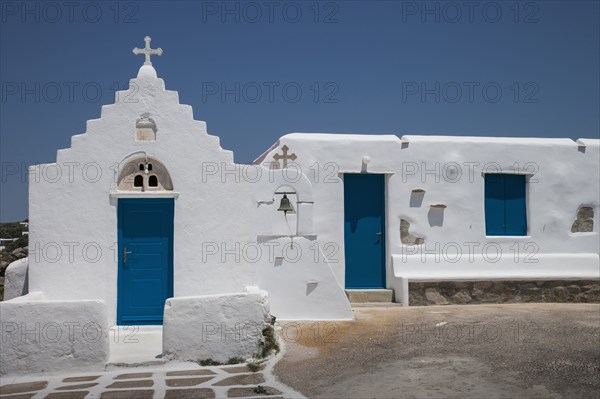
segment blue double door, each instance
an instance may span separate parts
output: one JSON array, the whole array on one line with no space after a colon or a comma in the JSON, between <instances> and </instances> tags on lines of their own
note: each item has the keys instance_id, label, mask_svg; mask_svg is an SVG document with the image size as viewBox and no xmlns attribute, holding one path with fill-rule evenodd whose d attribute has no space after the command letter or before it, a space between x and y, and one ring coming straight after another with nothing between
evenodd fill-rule
<instances>
[{"instance_id":1,"label":"blue double door","mask_svg":"<svg viewBox=\"0 0 600 399\"><path fill-rule=\"evenodd\" d=\"M173 295L173 233L174 199L154 199L144 198L142 199L118 199L118 269L117 324L122 325L160 325L163 321L163 311L165 300Z\"/></svg>"},{"instance_id":2,"label":"blue double door","mask_svg":"<svg viewBox=\"0 0 600 399\"><path fill-rule=\"evenodd\" d=\"M386 288L385 273L385 176L381 174L344 174L344 211L345 277L345 287L351 289L371 289Z\"/></svg>"}]
</instances>

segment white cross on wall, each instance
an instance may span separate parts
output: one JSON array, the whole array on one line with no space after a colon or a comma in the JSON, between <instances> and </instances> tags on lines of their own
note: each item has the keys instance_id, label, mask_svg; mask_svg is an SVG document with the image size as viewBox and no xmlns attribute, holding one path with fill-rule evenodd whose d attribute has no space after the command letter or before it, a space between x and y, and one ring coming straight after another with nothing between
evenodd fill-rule
<instances>
[{"instance_id":1,"label":"white cross on wall","mask_svg":"<svg viewBox=\"0 0 600 399\"><path fill-rule=\"evenodd\" d=\"M287 168L288 160L288 159L293 161L297 159L295 152L288 156L288 152L289 148L285 145L281 148L282 152L282 155L276 153L273 157L276 161L283 160L283 168Z\"/></svg>"},{"instance_id":2,"label":"white cross on wall","mask_svg":"<svg viewBox=\"0 0 600 399\"><path fill-rule=\"evenodd\" d=\"M163 54L163 50L161 48L153 49L150 46L151 39L148 35L144 38L145 44L145 48L141 49L137 48L137 47L133 49L133 53L136 55L140 55L141 54L145 55L145 60L144 65L152 65L150 58L152 55L156 55L160 56Z\"/></svg>"}]
</instances>

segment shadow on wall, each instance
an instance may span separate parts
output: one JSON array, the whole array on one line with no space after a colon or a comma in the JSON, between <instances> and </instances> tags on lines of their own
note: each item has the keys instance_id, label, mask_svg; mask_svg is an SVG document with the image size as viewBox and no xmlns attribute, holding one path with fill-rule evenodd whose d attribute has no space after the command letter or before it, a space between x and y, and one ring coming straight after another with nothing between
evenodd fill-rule
<instances>
[{"instance_id":1,"label":"shadow on wall","mask_svg":"<svg viewBox=\"0 0 600 399\"><path fill-rule=\"evenodd\" d=\"M313 292L317 287L318 285L318 281L308 281L306 287L306 294L307 296Z\"/></svg>"}]
</instances>

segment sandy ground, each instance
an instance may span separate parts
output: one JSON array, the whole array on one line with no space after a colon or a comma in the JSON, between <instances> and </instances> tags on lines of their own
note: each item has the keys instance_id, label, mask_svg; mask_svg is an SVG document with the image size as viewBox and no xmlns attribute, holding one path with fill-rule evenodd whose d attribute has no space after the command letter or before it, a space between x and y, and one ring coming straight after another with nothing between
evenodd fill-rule
<instances>
[{"instance_id":1,"label":"sandy ground","mask_svg":"<svg viewBox=\"0 0 600 399\"><path fill-rule=\"evenodd\" d=\"M356 320L349 322L279 322L286 349L283 359L275 366L275 374L281 381L310 397L337 398L589 398L600 397L600 304L515 304L507 305L430 306L426 307L359 307L354 309Z\"/></svg>"}]
</instances>

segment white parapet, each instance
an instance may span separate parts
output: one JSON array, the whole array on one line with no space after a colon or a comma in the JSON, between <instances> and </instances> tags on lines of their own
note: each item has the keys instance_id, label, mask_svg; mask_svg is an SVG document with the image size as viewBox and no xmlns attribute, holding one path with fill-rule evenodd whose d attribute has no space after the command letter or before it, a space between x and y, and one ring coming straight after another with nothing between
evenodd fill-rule
<instances>
[{"instance_id":1,"label":"white parapet","mask_svg":"<svg viewBox=\"0 0 600 399\"><path fill-rule=\"evenodd\" d=\"M198 361L208 359L221 362L225 362L232 358L250 358L259 352L264 341L263 330L270 325L269 303L267 293L258 289L251 292L217 295L168 298L165 304L163 328L163 356L172 359Z\"/></svg>"},{"instance_id":2,"label":"white parapet","mask_svg":"<svg viewBox=\"0 0 600 399\"><path fill-rule=\"evenodd\" d=\"M24 373L32 373L55 372L71 370L102 371L109 357L108 320L105 302L98 300L59 301L45 301L41 293L33 292L23 296L0 303L1 338L0 353L0 375L10 375Z\"/></svg>"}]
</instances>

